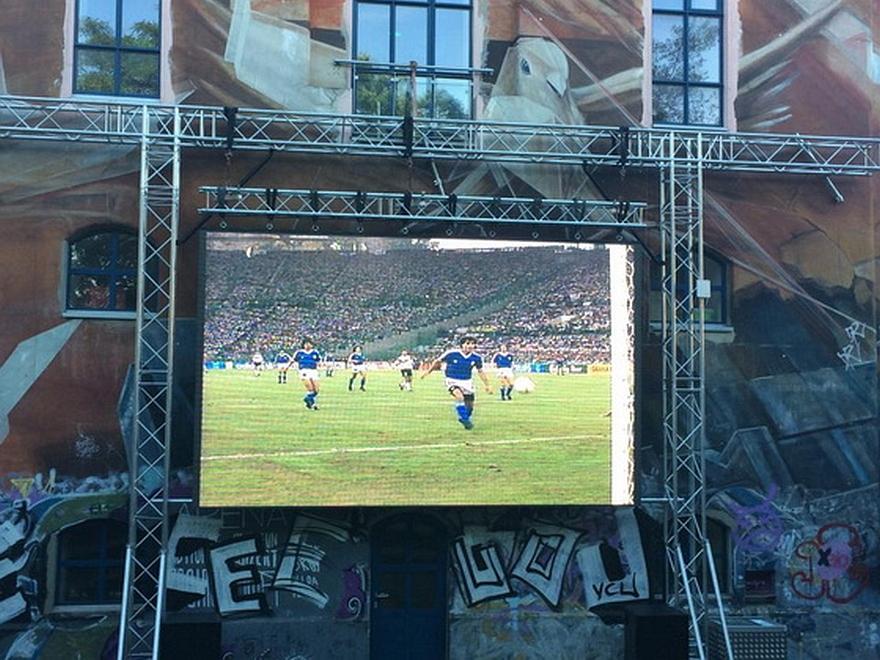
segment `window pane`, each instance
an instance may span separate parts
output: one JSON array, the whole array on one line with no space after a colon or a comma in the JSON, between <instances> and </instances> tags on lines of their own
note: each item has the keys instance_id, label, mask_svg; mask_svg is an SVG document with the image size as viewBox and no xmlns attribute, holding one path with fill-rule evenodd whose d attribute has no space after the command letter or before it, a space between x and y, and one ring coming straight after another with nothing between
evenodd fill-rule
<instances>
[{"instance_id":1,"label":"window pane","mask_svg":"<svg viewBox=\"0 0 880 660\"><path fill-rule=\"evenodd\" d=\"M689 20L688 39L688 82L705 82L720 83L720 19L715 18L691 16Z\"/></svg>"},{"instance_id":2,"label":"window pane","mask_svg":"<svg viewBox=\"0 0 880 660\"><path fill-rule=\"evenodd\" d=\"M86 237L75 242L71 247L71 267L78 268L98 268L105 269L111 267L111 258L115 234L109 233L102 233Z\"/></svg>"},{"instance_id":3,"label":"window pane","mask_svg":"<svg viewBox=\"0 0 880 660\"><path fill-rule=\"evenodd\" d=\"M104 595L103 602L108 603L116 603L121 602L124 571L123 565L124 563L124 552L119 558L119 566L111 566L106 569L106 575L104 587L105 591Z\"/></svg>"},{"instance_id":4,"label":"window pane","mask_svg":"<svg viewBox=\"0 0 880 660\"><path fill-rule=\"evenodd\" d=\"M62 532L59 555L60 561L83 560L97 560L100 555L103 532L101 528L102 523L95 521L87 521L67 529Z\"/></svg>"},{"instance_id":5,"label":"window pane","mask_svg":"<svg viewBox=\"0 0 880 660\"><path fill-rule=\"evenodd\" d=\"M390 6L384 5L358 4L357 9L358 22L356 30L357 46L357 55L356 59L377 62L390 62Z\"/></svg>"},{"instance_id":6,"label":"window pane","mask_svg":"<svg viewBox=\"0 0 880 660\"><path fill-rule=\"evenodd\" d=\"M358 74L356 84L356 113L376 115L392 115L392 81L391 76L378 74Z\"/></svg>"},{"instance_id":7,"label":"window pane","mask_svg":"<svg viewBox=\"0 0 880 660\"><path fill-rule=\"evenodd\" d=\"M407 77L399 77L397 80L397 88L396 103L394 111L396 115L403 116L407 114L411 103L410 96L411 88L410 79ZM429 81L419 78L416 81L416 89L417 99L416 116L429 116L430 112L430 88Z\"/></svg>"},{"instance_id":8,"label":"window pane","mask_svg":"<svg viewBox=\"0 0 880 660\"><path fill-rule=\"evenodd\" d=\"M136 235L122 233L117 235L118 244L117 267L124 269L136 269L138 258L138 239Z\"/></svg>"},{"instance_id":9,"label":"window pane","mask_svg":"<svg viewBox=\"0 0 880 660\"><path fill-rule=\"evenodd\" d=\"M395 44L395 55L394 62L399 63L408 63L414 60L420 64L428 64L427 53L427 9L420 7L397 6L396 11Z\"/></svg>"},{"instance_id":10,"label":"window pane","mask_svg":"<svg viewBox=\"0 0 880 660\"><path fill-rule=\"evenodd\" d=\"M122 52L120 56L121 66L121 78L120 93L124 95L149 96L159 96L159 54Z\"/></svg>"},{"instance_id":11,"label":"window pane","mask_svg":"<svg viewBox=\"0 0 880 660\"><path fill-rule=\"evenodd\" d=\"M721 121L721 91L717 88L710 88L690 87L688 91L688 124L715 125L719 125Z\"/></svg>"},{"instance_id":12,"label":"window pane","mask_svg":"<svg viewBox=\"0 0 880 660\"><path fill-rule=\"evenodd\" d=\"M710 280L713 288L724 284L723 280L724 268L722 264L718 260L708 257L704 258L704 277Z\"/></svg>"},{"instance_id":13,"label":"window pane","mask_svg":"<svg viewBox=\"0 0 880 660\"><path fill-rule=\"evenodd\" d=\"M108 309L109 297L109 277L101 275L70 275L69 280L69 287L68 306L77 309Z\"/></svg>"},{"instance_id":14,"label":"window pane","mask_svg":"<svg viewBox=\"0 0 880 660\"><path fill-rule=\"evenodd\" d=\"M438 118L459 119L467 119L471 117L471 100L470 81L454 79L438 79L435 85L434 117Z\"/></svg>"},{"instance_id":15,"label":"window pane","mask_svg":"<svg viewBox=\"0 0 880 660\"><path fill-rule=\"evenodd\" d=\"M116 0L79 0L78 25L78 34L77 39L79 44L104 45L114 45L116 40Z\"/></svg>"},{"instance_id":16,"label":"window pane","mask_svg":"<svg viewBox=\"0 0 880 660\"><path fill-rule=\"evenodd\" d=\"M711 297L705 303L705 322L720 323L726 322L724 315L723 296L721 292L713 290L711 293Z\"/></svg>"},{"instance_id":17,"label":"window pane","mask_svg":"<svg viewBox=\"0 0 880 660\"><path fill-rule=\"evenodd\" d=\"M114 301L111 307L116 310L133 310L136 308L137 294L137 286L135 274L124 274L117 276L115 283Z\"/></svg>"},{"instance_id":18,"label":"window pane","mask_svg":"<svg viewBox=\"0 0 880 660\"><path fill-rule=\"evenodd\" d=\"M81 92L114 94L114 69L115 55L113 51L94 50L79 48L77 52L76 91Z\"/></svg>"},{"instance_id":19,"label":"window pane","mask_svg":"<svg viewBox=\"0 0 880 660\"><path fill-rule=\"evenodd\" d=\"M97 568L80 568L64 568L59 571L58 598L59 603L64 604L99 603L98 586L101 570Z\"/></svg>"},{"instance_id":20,"label":"window pane","mask_svg":"<svg viewBox=\"0 0 880 660\"><path fill-rule=\"evenodd\" d=\"M691 0L691 9L695 10L712 11L720 11L719 0Z\"/></svg>"},{"instance_id":21,"label":"window pane","mask_svg":"<svg viewBox=\"0 0 880 660\"><path fill-rule=\"evenodd\" d=\"M159 0L125 0L123 4L122 19L122 43L127 46L134 46L144 48L159 48Z\"/></svg>"},{"instance_id":22,"label":"window pane","mask_svg":"<svg viewBox=\"0 0 880 660\"><path fill-rule=\"evenodd\" d=\"M468 67L470 62L469 53L470 42L469 25L470 12L465 10L441 9L437 8L435 18L435 64L440 66L457 67Z\"/></svg>"},{"instance_id":23,"label":"window pane","mask_svg":"<svg viewBox=\"0 0 880 660\"><path fill-rule=\"evenodd\" d=\"M684 81L684 22L682 16L654 15L653 20L653 76L655 80L678 81Z\"/></svg>"},{"instance_id":24,"label":"window pane","mask_svg":"<svg viewBox=\"0 0 880 660\"><path fill-rule=\"evenodd\" d=\"M684 0L653 0L652 8L656 10L658 9L669 10L684 10Z\"/></svg>"},{"instance_id":25,"label":"window pane","mask_svg":"<svg viewBox=\"0 0 880 660\"><path fill-rule=\"evenodd\" d=\"M672 123L679 124L684 123L684 88L680 86L668 85L653 85L653 118L655 123Z\"/></svg>"}]
</instances>

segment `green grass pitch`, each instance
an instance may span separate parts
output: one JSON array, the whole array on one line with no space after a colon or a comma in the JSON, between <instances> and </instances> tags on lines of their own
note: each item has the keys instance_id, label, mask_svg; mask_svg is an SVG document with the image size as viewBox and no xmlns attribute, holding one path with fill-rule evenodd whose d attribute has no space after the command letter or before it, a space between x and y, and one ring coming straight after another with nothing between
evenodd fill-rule
<instances>
[{"instance_id":1,"label":"green grass pitch","mask_svg":"<svg viewBox=\"0 0 880 660\"><path fill-rule=\"evenodd\" d=\"M369 371L366 392L346 390L350 372L343 370L321 380L320 409L312 412L303 405L304 388L292 368L286 384L277 384L276 373L270 370L257 375L250 370L206 370L204 374L200 485L201 506L486 505L598 504L610 502L610 374L572 375L530 374L536 390L528 394L514 394L512 401L500 401L497 378L487 371L495 393L487 395L478 381L473 430L465 430L456 420L451 397L444 388L442 373L434 372L422 381L416 373L413 392L400 391L397 371Z\"/></svg>"}]
</instances>

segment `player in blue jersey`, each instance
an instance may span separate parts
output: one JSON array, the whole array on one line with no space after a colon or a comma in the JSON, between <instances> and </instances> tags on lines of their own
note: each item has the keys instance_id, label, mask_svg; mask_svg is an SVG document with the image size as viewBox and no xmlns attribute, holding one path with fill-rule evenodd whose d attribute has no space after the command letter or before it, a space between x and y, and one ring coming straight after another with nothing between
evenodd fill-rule
<instances>
[{"instance_id":1,"label":"player in blue jersey","mask_svg":"<svg viewBox=\"0 0 880 660\"><path fill-rule=\"evenodd\" d=\"M511 396L513 388L513 380L514 376L513 365L513 355L509 352L506 344L501 344L492 361L497 370L499 379L501 384L499 389L502 401L507 400L511 400Z\"/></svg>"},{"instance_id":2,"label":"player in blue jersey","mask_svg":"<svg viewBox=\"0 0 880 660\"><path fill-rule=\"evenodd\" d=\"M361 346L355 346L348 358L348 362L352 372L348 385L348 390L353 392L353 386L356 380L360 375L360 384L359 389L365 392L366 372L366 362Z\"/></svg>"},{"instance_id":3,"label":"player in blue jersey","mask_svg":"<svg viewBox=\"0 0 880 660\"><path fill-rule=\"evenodd\" d=\"M276 354L275 361L275 365L277 372L277 380L278 384L285 384L287 381L287 373L291 363L291 356L283 349Z\"/></svg>"},{"instance_id":4,"label":"player in blue jersey","mask_svg":"<svg viewBox=\"0 0 880 660\"><path fill-rule=\"evenodd\" d=\"M307 392L303 400L307 408L314 410L318 410L317 397L319 393L319 375L318 370L321 360L321 356L309 339L304 339L300 349L294 354L293 359L298 365L300 379L304 386Z\"/></svg>"},{"instance_id":5,"label":"player in blue jersey","mask_svg":"<svg viewBox=\"0 0 880 660\"><path fill-rule=\"evenodd\" d=\"M476 337L466 336L460 340L460 349L449 349L432 362L427 371L422 374L422 379L443 365L446 385L448 391L455 399L455 410L459 421L468 431L474 427L471 418L473 413L475 397L473 378L472 374L475 368L484 385L486 392L491 394L492 388L483 370L483 361L481 356L474 352L476 345Z\"/></svg>"}]
</instances>

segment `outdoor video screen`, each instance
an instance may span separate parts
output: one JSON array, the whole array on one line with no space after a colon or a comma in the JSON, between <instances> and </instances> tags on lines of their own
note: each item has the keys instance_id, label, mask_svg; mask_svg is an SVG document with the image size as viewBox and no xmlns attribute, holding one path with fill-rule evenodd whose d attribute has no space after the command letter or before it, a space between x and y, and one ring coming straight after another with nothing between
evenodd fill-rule
<instances>
[{"instance_id":1,"label":"outdoor video screen","mask_svg":"<svg viewBox=\"0 0 880 660\"><path fill-rule=\"evenodd\" d=\"M421 239L278 236L210 232L205 235L199 501L202 506L504 505L619 504L631 501L632 352L630 291L620 281L627 268L615 268L615 255L629 258L621 247Z\"/></svg>"}]
</instances>

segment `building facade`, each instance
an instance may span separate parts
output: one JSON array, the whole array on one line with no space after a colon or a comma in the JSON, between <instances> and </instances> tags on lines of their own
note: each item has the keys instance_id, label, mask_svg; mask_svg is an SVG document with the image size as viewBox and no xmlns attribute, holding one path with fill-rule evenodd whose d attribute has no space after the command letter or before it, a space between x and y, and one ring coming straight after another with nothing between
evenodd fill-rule
<instances>
[{"instance_id":1,"label":"building facade","mask_svg":"<svg viewBox=\"0 0 880 660\"><path fill-rule=\"evenodd\" d=\"M56 0L41 4L10 0L0 16L0 94L23 96L376 114L560 124L688 126L709 130L876 137L880 118L880 8L866 0L660 0L648 1L346 0ZM445 657L454 658L617 658L625 652L622 605L662 593L664 556L657 508L650 500L662 496L662 409L655 238L649 235L636 253L636 492L642 507L506 507L198 510L189 500L195 492L199 289L199 241L185 241L178 250L171 491L173 497L163 657L177 657L195 642L221 658ZM706 175L705 240L707 255L706 433L707 525L728 613L784 624L789 658L865 658L880 655L880 525L878 473L875 270L879 183L875 179L711 172ZM117 643L128 497L136 304L139 156L132 146L7 140L0 135L0 653L9 658L114 657ZM391 159L279 155L259 173L259 186L337 190L437 191L569 198L590 191L657 204L657 176L640 171L596 171L545 165L432 164ZM199 186L238 182L261 160L232 147L230 153L186 151L182 164L180 235L198 228ZM291 489L291 483L265 483L265 489Z\"/></svg>"}]
</instances>

